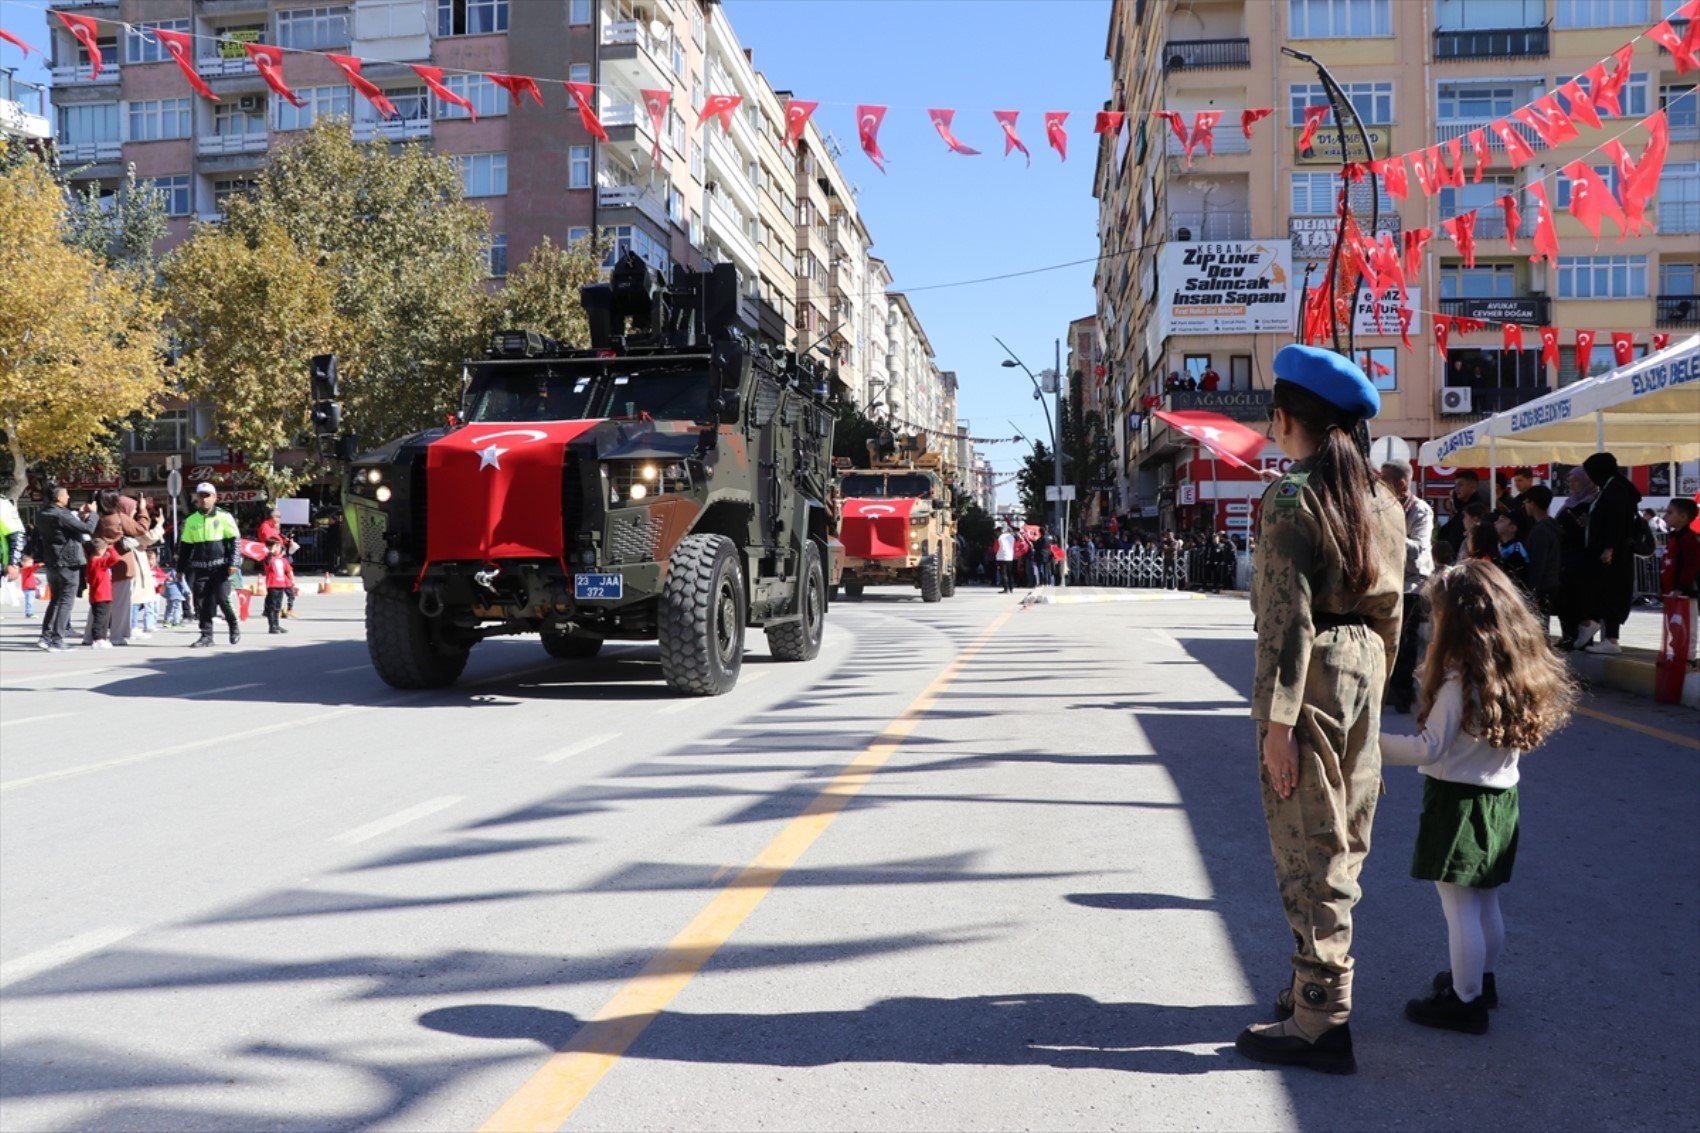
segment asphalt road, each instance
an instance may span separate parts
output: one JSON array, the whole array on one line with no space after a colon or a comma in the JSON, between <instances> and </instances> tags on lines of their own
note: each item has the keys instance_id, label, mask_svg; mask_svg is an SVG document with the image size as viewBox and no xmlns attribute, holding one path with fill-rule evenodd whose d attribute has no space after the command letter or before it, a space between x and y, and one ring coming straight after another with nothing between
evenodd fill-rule
<instances>
[{"instance_id":1,"label":"asphalt road","mask_svg":"<svg viewBox=\"0 0 1700 1133\"><path fill-rule=\"evenodd\" d=\"M1012 598L969 588L938 607L893 590L832 608L824 655L814 664L772 663L758 635L735 693L714 700L678 700L661 685L652 645L619 646L594 663L553 662L528 638L486 643L454 691L402 694L384 687L366 666L357 597L307 595L287 638L250 632L240 646L190 652L188 632L105 653L38 654L16 616L0 622L0 1127L9 1130L631 1129L1582 1128L1695 1127L1700 1106L1700 716L1602 694L1555 744L1526 763L1522 857L1505 899L1509 938L1492 1032L1481 1039L1413 1028L1399 1010L1446 963L1444 927L1432 888L1406 876L1420 789L1413 771L1390 774L1358 917L1357 1078L1334 1079L1249 1065L1230 1046L1284 981L1288 936L1276 898L1245 710L1252 631L1243 601L1215 599L1020 607Z\"/></svg>"}]
</instances>

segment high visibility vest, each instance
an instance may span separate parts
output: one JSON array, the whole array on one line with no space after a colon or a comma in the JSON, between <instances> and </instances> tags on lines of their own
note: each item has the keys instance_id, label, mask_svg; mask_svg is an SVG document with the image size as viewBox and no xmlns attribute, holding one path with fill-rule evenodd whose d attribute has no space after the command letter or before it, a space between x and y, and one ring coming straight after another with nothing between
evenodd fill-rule
<instances>
[{"instance_id":1,"label":"high visibility vest","mask_svg":"<svg viewBox=\"0 0 1700 1133\"><path fill-rule=\"evenodd\" d=\"M180 543L193 545L239 538L239 530L232 516L221 509L215 508L214 512L209 515L198 510L191 513L184 523L180 538Z\"/></svg>"}]
</instances>

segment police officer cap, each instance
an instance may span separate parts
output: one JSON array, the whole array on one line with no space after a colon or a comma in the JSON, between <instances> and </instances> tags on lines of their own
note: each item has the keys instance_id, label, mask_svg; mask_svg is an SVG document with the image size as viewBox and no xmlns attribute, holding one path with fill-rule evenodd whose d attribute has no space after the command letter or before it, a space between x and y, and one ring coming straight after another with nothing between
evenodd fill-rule
<instances>
[{"instance_id":1,"label":"police officer cap","mask_svg":"<svg viewBox=\"0 0 1700 1133\"><path fill-rule=\"evenodd\" d=\"M1350 359L1333 351L1307 345L1293 344L1281 349L1274 358L1274 370L1277 380L1287 381L1307 390L1346 413L1364 419L1376 417L1380 409L1379 394L1362 369Z\"/></svg>"},{"instance_id":2,"label":"police officer cap","mask_svg":"<svg viewBox=\"0 0 1700 1133\"><path fill-rule=\"evenodd\" d=\"M195 495L211 495L216 494L216 490L213 484L204 481L197 484L195 490Z\"/></svg>"}]
</instances>

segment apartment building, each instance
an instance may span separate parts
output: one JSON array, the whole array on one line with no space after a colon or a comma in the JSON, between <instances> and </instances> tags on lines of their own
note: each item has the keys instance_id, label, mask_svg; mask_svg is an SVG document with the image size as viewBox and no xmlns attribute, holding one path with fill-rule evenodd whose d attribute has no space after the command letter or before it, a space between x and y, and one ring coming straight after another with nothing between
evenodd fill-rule
<instances>
[{"instance_id":1,"label":"apartment building","mask_svg":"<svg viewBox=\"0 0 1700 1133\"><path fill-rule=\"evenodd\" d=\"M0 68L0 139L8 140L19 139L25 144L42 143L51 137L51 124L47 116L48 104L46 88L19 79L13 68Z\"/></svg>"},{"instance_id":2,"label":"apartment building","mask_svg":"<svg viewBox=\"0 0 1700 1133\"><path fill-rule=\"evenodd\" d=\"M1403 153L1465 135L1570 80L1677 6L1669 0L1114 0L1106 48L1116 86L1111 108L1127 110L1129 129L1100 145L1094 187L1105 253L1095 280L1111 398L1119 408L1123 476L1115 506L1164 525L1247 529L1259 489L1242 474L1208 466L1193 447L1147 414L1150 398L1262 421L1274 351L1295 337L1295 323L1225 329L1165 302L1201 272L1210 252L1261 249L1291 294L1320 277L1332 235L1341 148L1338 131L1326 124L1307 151L1298 149L1305 107L1325 100L1312 67L1279 54L1283 44L1314 54L1340 81L1367 128L1374 157ZM1633 333L1638 354L1650 348L1652 334L1700 327L1700 136L1693 77L1680 78L1669 54L1642 40L1624 94L1625 119L1582 137L1513 171L1497 138L1485 180L1425 198L1413 181L1407 201L1380 194L1378 231L1434 230L1436 239L1408 298L1422 320L1415 355L1400 348L1397 327L1358 315L1357 351L1368 356L1385 405L1376 431L1417 443L1581 377L1571 343L1576 328ZM1671 148L1649 235L1596 243L1568 213L1569 185L1555 171L1661 106L1671 122ZM1497 198L1521 196L1527 236L1537 210L1526 186L1545 175L1563 249L1556 271L1530 263L1526 240L1512 253ZM1189 124L1197 111L1224 110L1213 157L1186 163L1180 143L1151 111L1178 110ZM1562 328L1558 372L1542 367L1534 334L1522 352L1501 350L1500 321ZM1443 366L1427 330L1432 312L1488 320L1485 331L1453 340ZM1476 263L1470 269L1440 231L1442 220L1478 208ZM1165 394L1169 374L1200 376L1219 374L1220 390ZM1240 108L1276 107L1248 142L1237 125ZM1591 357L1591 373L1611 367L1610 351L1600 347ZM1367 184L1353 190L1360 217L1369 205ZM1616 181L1607 159L1592 155L1608 185ZM1638 151L1647 135L1635 130L1624 141Z\"/></svg>"}]
</instances>

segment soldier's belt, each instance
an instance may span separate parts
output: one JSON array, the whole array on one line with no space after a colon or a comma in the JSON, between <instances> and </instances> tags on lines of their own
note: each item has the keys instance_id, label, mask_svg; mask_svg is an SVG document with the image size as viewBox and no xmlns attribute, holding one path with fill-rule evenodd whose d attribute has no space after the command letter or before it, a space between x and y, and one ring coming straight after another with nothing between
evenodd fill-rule
<instances>
[{"instance_id":1,"label":"soldier's belt","mask_svg":"<svg viewBox=\"0 0 1700 1133\"><path fill-rule=\"evenodd\" d=\"M1345 614L1341 615L1327 614L1314 614L1313 619L1313 625L1319 631L1335 629L1350 626L1361 626L1368 627L1370 622L1367 616L1360 614Z\"/></svg>"}]
</instances>

